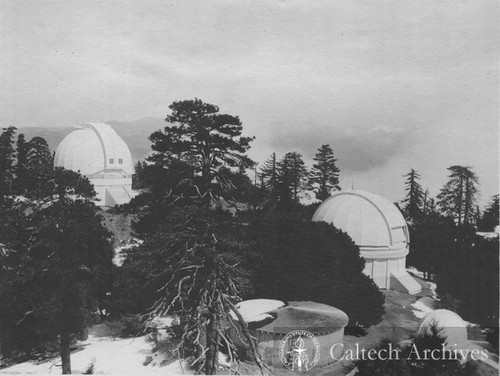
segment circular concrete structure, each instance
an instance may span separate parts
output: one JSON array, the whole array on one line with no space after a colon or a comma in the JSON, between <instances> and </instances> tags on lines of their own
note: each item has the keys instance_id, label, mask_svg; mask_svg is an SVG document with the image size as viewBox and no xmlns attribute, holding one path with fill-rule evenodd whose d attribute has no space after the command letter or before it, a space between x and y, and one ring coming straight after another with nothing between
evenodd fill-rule
<instances>
[{"instance_id":1,"label":"circular concrete structure","mask_svg":"<svg viewBox=\"0 0 500 376\"><path fill-rule=\"evenodd\" d=\"M262 319L261 321L247 321L252 335L257 339L258 348L265 362L278 366L282 365L279 350L281 346L286 354L293 354L293 350L299 335L295 335L294 332L307 331L312 337L302 336L305 353L310 364L317 367L335 362L341 357L344 347L335 344L343 344L344 329L349 320L347 315L342 311L329 305L307 301L300 302L289 302L284 305L272 310L259 312L259 316L253 316ZM248 344L238 339L236 342L250 351ZM239 307L246 303L252 304L252 300L240 303ZM241 312L245 319L251 315ZM260 301L266 300L254 300L258 304L264 306ZM232 338L241 338L241 336L233 334ZM312 361L316 358L317 362ZM331 353L333 345L333 354Z\"/></svg>"},{"instance_id":2,"label":"circular concrete structure","mask_svg":"<svg viewBox=\"0 0 500 376\"><path fill-rule=\"evenodd\" d=\"M312 221L324 221L347 233L359 247L361 255L366 261L364 273L371 277L380 289L395 289L413 294L419 292L421 287L406 271L405 261L408 253L409 235L406 222L400 211L393 203L378 195L360 190L350 190L336 193L322 203L313 216Z\"/></svg>"}]
</instances>

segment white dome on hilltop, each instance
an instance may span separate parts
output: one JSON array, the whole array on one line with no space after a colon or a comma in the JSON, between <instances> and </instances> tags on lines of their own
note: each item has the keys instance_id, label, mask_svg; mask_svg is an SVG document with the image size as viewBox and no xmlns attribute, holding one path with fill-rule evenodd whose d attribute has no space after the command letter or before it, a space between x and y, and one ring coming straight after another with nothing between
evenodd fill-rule
<instances>
[{"instance_id":1,"label":"white dome on hilltop","mask_svg":"<svg viewBox=\"0 0 500 376\"><path fill-rule=\"evenodd\" d=\"M365 267L363 272L374 280L375 284L381 289L393 289L413 294L421 291L421 286L406 271L406 256L409 251L409 235L406 222L400 211L393 203L378 195L360 190L350 190L336 193L322 203L316 211L312 219L314 221L324 221L347 233L359 247L361 256L365 259Z\"/></svg>"},{"instance_id":2,"label":"white dome on hilltop","mask_svg":"<svg viewBox=\"0 0 500 376\"><path fill-rule=\"evenodd\" d=\"M359 247L365 250L378 250L385 248L404 247L409 240L406 222L400 211L393 203L378 195L360 190L350 190L336 193L322 203L313 216L313 221L322 221L333 224L337 228L347 233Z\"/></svg>"},{"instance_id":3,"label":"white dome on hilltop","mask_svg":"<svg viewBox=\"0 0 500 376\"><path fill-rule=\"evenodd\" d=\"M129 148L123 140L109 125L102 123L86 123L65 137L58 147L54 160L54 166L63 168L77 172L87 177L93 185L97 195L98 205L111 207L128 203L135 194L132 190L132 176L134 169L132 158Z\"/></svg>"},{"instance_id":4,"label":"white dome on hilltop","mask_svg":"<svg viewBox=\"0 0 500 376\"><path fill-rule=\"evenodd\" d=\"M70 170L77 171L86 176L94 175L109 170L121 171L129 175L133 174L133 166L132 157L129 148L123 140L109 125L102 123L87 123L65 137L58 147L55 155L54 164L57 167L63 167Z\"/></svg>"}]
</instances>

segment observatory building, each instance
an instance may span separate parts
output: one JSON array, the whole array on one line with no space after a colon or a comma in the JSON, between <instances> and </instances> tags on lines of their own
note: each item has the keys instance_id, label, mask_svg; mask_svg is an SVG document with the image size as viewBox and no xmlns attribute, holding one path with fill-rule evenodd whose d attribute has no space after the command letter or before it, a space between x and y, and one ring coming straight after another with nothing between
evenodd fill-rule
<instances>
[{"instance_id":1,"label":"observatory building","mask_svg":"<svg viewBox=\"0 0 500 376\"><path fill-rule=\"evenodd\" d=\"M417 333L417 338L427 334L428 335L432 335L432 325L436 326L440 330L440 334L445 338L445 345L447 349L451 349L456 348L463 349L468 340L467 335L467 325L459 315L452 311L444 309L440 309L429 312L422 320Z\"/></svg>"},{"instance_id":2,"label":"observatory building","mask_svg":"<svg viewBox=\"0 0 500 376\"><path fill-rule=\"evenodd\" d=\"M259 351L265 362L275 365L281 365L280 354L282 350L288 354L302 354L306 357L305 366L321 366L336 362L342 355L343 351L344 329L350 320L343 311L329 305L308 301L295 301L285 302L267 299L255 299L241 302L236 305L241 315L248 324L248 330L256 340ZM234 327L229 325L231 336L240 348L246 349L250 359L251 355L250 346L244 336L234 331ZM305 331L312 335L317 346L311 343L311 337L303 336L304 345L302 351L297 351L297 337L301 337L300 333Z\"/></svg>"},{"instance_id":3,"label":"observatory building","mask_svg":"<svg viewBox=\"0 0 500 376\"><path fill-rule=\"evenodd\" d=\"M97 205L111 207L128 203L134 195L132 188L132 175L134 171L132 158L129 148L120 136L109 125L102 123L85 123L65 137L59 145L56 152L54 162L55 167L61 167L78 172L87 177L94 186L98 200Z\"/></svg>"},{"instance_id":4,"label":"observatory building","mask_svg":"<svg viewBox=\"0 0 500 376\"><path fill-rule=\"evenodd\" d=\"M364 273L372 278L377 286L382 289L392 289L412 294L418 293L421 289L421 285L406 272L406 257L409 251L409 235L406 221L397 207L392 203L380 196L369 192L358 190L337 192L322 203L316 211L312 219L314 221L322 221L332 224L337 228L347 233L359 247L361 255L366 260Z\"/></svg>"}]
</instances>

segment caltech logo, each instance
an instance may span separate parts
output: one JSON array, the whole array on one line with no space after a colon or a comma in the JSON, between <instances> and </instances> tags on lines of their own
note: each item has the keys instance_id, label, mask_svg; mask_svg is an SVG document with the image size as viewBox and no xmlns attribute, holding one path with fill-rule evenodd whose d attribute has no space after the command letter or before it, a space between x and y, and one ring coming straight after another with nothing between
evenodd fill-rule
<instances>
[{"instance_id":1,"label":"caltech logo","mask_svg":"<svg viewBox=\"0 0 500 376\"><path fill-rule=\"evenodd\" d=\"M313 334L304 330L297 330L287 333L280 343L279 356L281 361L285 367L293 371L306 371L311 369L318 363L320 355L320 346L319 342Z\"/></svg>"}]
</instances>

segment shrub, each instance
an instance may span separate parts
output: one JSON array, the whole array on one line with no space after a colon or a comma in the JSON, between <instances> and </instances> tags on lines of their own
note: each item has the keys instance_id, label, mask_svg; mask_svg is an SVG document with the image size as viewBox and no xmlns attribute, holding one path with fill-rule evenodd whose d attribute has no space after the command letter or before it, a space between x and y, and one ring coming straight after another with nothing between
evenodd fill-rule
<instances>
[{"instance_id":1,"label":"shrub","mask_svg":"<svg viewBox=\"0 0 500 376\"><path fill-rule=\"evenodd\" d=\"M94 374L95 370L95 366L96 360L93 356L89 364L82 372L82 374Z\"/></svg>"},{"instance_id":2,"label":"shrub","mask_svg":"<svg viewBox=\"0 0 500 376\"><path fill-rule=\"evenodd\" d=\"M372 280L362 273L364 266L364 259L360 256L359 249L347 234L326 223L313 222L298 215L285 215L272 216L256 220L250 227L250 234L256 242L256 247L261 254L261 259L253 279L255 297L285 300L309 300L334 306L346 312L352 325L357 323L368 326L378 323L383 312L384 297Z\"/></svg>"}]
</instances>

